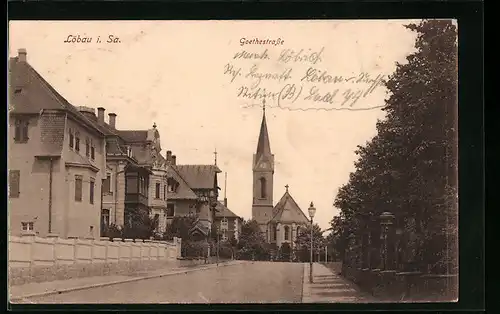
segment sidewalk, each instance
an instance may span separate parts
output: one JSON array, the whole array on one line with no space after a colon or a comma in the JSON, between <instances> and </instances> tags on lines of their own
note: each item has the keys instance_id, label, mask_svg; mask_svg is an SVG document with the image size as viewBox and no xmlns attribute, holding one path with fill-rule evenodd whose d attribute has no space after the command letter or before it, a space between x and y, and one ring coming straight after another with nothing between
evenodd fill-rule
<instances>
[{"instance_id":1,"label":"sidewalk","mask_svg":"<svg viewBox=\"0 0 500 314\"><path fill-rule=\"evenodd\" d=\"M316 263L313 264L313 283L309 283L309 271L310 267L308 263L304 263L303 291L302 302L305 303L369 303L374 302L374 298L362 292L352 283L340 276L334 273L324 265Z\"/></svg>"},{"instance_id":2,"label":"sidewalk","mask_svg":"<svg viewBox=\"0 0 500 314\"><path fill-rule=\"evenodd\" d=\"M78 278L72 279L46 282L32 283L10 286L9 291L10 301L14 303L19 300L35 297L93 288L128 282L180 274L184 274L200 270L216 268L217 264L211 264L205 265L201 265L159 269L147 271L142 271L126 275L118 275L102 276ZM220 267L240 264L244 262L235 260L218 264Z\"/></svg>"}]
</instances>

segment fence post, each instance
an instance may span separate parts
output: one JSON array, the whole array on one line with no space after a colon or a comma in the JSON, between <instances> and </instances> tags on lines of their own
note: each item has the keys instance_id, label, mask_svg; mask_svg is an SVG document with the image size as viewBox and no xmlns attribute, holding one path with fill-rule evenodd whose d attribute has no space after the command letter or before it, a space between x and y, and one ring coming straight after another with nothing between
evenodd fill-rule
<instances>
[{"instance_id":1,"label":"fence post","mask_svg":"<svg viewBox=\"0 0 500 314\"><path fill-rule=\"evenodd\" d=\"M47 238L51 239L52 248L53 256L53 265L57 265L58 263L56 248L56 243L59 237L59 235L54 233L49 233L47 236Z\"/></svg>"}]
</instances>

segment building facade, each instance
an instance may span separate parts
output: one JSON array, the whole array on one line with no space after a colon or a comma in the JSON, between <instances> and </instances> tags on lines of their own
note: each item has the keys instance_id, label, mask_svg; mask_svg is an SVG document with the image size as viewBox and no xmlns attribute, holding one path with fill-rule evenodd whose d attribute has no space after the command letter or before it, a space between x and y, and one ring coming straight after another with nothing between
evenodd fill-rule
<instances>
[{"instance_id":1,"label":"building facade","mask_svg":"<svg viewBox=\"0 0 500 314\"><path fill-rule=\"evenodd\" d=\"M33 232L43 237L53 232L62 237L100 237L101 182L105 176L106 160L106 131L88 117L91 109L85 107L77 108L72 105L53 88L28 62L26 50L20 49L17 57L9 59L9 116L8 143L9 230L11 235L18 235L24 232Z\"/></svg>"},{"instance_id":2,"label":"building facade","mask_svg":"<svg viewBox=\"0 0 500 314\"><path fill-rule=\"evenodd\" d=\"M17 57L9 59L9 141L8 148L9 222L10 234L17 235L24 232L34 232L40 236L56 233L63 237L104 237L112 224L122 228L133 219L133 212L146 211L156 223L156 232L165 232L167 212L167 160L161 155L160 136L155 124L150 130L124 131L116 129L116 113L109 113L105 122L105 109L100 107L96 109L89 107L75 107L62 96L28 63L26 50L20 49Z\"/></svg>"},{"instance_id":3,"label":"building facade","mask_svg":"<svg viewBox=\"0 0 500 314\"><path fill-rule=\"evenodd\" d=\"M196 223L193 229L193 232L199 233L201 237L208 237L212 228L215 217L219 189L217 175L222 171L215 165L178 165L176 158L171 151L167 151L166 157L166 161L169 166L167 170L167 221L169 221L175 216L191 216L196 217Z\"/></svg>"},{"instance_id":4,"label":"building facade","mask_svg":"<svg viewBox=\"0 0 500 314\"><path fill-rule=\"evenodd\" d=\"M223 202L219 201L217 204L215 215L215 222L217 229L220 233L221 241L229 241L233 238L238 240L241 233L241 228L243 223L243 219L230 210L227 206L227 198L224 198Z\"/></svg>"},{"instance_id":5,"label":"building facade","mask_svg":"<svg viewBox=\"0 0 500 314\"><path fill-rule=\"evenodd\" d=\"M278 249L285 243L289 243L290 247L294 248L294 242L301 228L306 228L309 220L290 194L288 184L286 187L285 193L277 204L273 205L274 156L271 151L264 106L263 114L256 152L253 157L253 163L252 167L253 175L253 190L252 213L252 219L256 220L260 227L263 234L269 243L274 244Z\"/></svg>"}]
</instances>

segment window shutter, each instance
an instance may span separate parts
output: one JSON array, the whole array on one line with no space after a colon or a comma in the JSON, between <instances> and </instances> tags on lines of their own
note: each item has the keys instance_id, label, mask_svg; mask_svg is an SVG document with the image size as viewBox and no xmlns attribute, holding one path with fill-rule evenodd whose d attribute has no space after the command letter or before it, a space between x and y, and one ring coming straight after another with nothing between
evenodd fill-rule
<instances>
[{"instance_id":1,"label":"window shutter","mask_svg":"<svg viewBox=\"0 0 500 314\"><path fill-rule=\"evenodd\" d=\"M28 121L23 121L22 126L22 139L23 141L27 141L28 139Z\"/></svg>"},{"instance_id":2,"label":"window shutter","mask_svg":"<svg viewBox=\"0 0 500 314\"><path fill-rule=\"evenodd\" d=\"M18 170L9 170L9 188L10 194L9 192L10 197L19 197L20 191L20 171Z\"/></svg>"},{"instance_id":3,"label":"window shutter","mask_svg":"<svg viewBox=\"0 0 500 314\"><path fill-rule=\"evenodd\" d=\"M17 124L16 122L15 129L15 134L14 138L17 142L18 141L21 139L21 127L18 122Z\"/></svg>"}]
</instances>

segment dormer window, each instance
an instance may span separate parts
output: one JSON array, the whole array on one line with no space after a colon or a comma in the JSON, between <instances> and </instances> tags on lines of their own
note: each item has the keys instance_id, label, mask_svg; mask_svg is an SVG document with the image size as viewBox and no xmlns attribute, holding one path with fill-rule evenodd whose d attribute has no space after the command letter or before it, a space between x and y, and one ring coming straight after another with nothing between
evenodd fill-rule
<instances>
[{"instance_id":1,"label":"dormer window","mask_svg":"<svg viewBox=\"0 0 500 314\"><path fill-rule=\"evenodd\" d=\"M170 177L167 181L167 186L168 192L174 193L177 192L177 191L179 184L175 179L171 178Z\"/></svg>"},{"instance_id":2,"label":"dormer window","mask_svg":"<svg viewBox=\"0 0 500 314\"><path fill-rule=\"evenodd\" d=\"M129 146L127 146L127 155L128 157L132 157L132 148Z\"/></svg>"}]
</instances>

